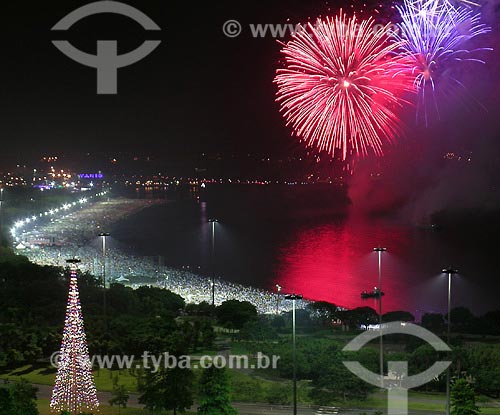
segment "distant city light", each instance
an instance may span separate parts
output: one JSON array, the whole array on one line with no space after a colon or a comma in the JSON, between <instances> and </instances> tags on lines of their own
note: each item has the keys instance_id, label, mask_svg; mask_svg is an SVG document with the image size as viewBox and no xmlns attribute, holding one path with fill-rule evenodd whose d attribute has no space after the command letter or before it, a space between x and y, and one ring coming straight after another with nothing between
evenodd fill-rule
<instances>
[{"instance_id":1,"label":"distant city light","mask_svg":"<svg viewBox=\"0 0 500 415\"><path fill-rule=\"evenodd\" d=\"M86 198L79 199L78 203L75 201L71 203L67 203L61 206L61 208L56 208L37 214L39 215L34 215L30 217L16 221L10 231L14 238L18 239L16 234L18 230L21 230L24 226L36 221L40 217L48 216L52 216L61 211L66 211L73 207L77 206L78 204L82 205L88 202L89 199L93 199L93 195L88 199ZM96 196L103 196L107 194L107 190L96 194Z\"/></svg>"},{"instance_id":2,"label":"distant city light","mask_svg":"<svg viewBox=\"0 0 500 415\"><path fill-rule=\"evenodd\" d=\"M101 173L93 173L89 174L80 174L77 176L81 179L103 179L104 177L105 176Z\"/></svg>"}]
</instances>

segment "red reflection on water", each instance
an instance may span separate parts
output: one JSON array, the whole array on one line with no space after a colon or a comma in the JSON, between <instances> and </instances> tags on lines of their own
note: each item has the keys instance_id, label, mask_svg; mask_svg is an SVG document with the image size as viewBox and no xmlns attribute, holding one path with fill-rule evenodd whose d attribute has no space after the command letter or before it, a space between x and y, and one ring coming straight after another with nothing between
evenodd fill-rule
<instances>
[{"instance_id":1,"label":"red reflection on water","mask_svg":"<svg viewBox=\"0 0 500 415\"><path fill-rule=\"evenodd\" d=\"M378 307L375 299L361 300L361 291L371 291L378 283L378 254L372 251L375 246L386 246L390 251L382 254L382 287L385 294L383 301L383 312L399 309L413 310L412 294L405 291L409 277L408 273L404 277L400 262L393 259L401 252L409 249L410 237L408 229L396 226L380 226L376 223L348 221L340 224L320 225L316 227L309 226L298 232L292 240L281 249L276 281L282 286L284 291L300 293L310 299L327 301L350 308L362 306Z\"/></svg>"}]
</instances>

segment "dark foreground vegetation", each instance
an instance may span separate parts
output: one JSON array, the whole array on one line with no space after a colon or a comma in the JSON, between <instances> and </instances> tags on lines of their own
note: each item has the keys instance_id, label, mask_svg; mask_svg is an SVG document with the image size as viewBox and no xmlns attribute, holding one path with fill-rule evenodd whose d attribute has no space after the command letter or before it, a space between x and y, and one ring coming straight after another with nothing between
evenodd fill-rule
<instances>
[{"instance_id":1,"label":"dark foreground vegetation","mask_svg":"<svg viewBox=\"0 0 500 415\"><path fill-rule=\"evenodd\" d=\"M169 291L150 287L142 287L136 290L115 283L106 290L106 311L103 307L103 291L95 277L84 273L79 279L80 293L91 355L123 355L140 357L146 351L153 355L214 355L221 352L248 356L253 364L258 353L280 357L277 368L264 370L182 369L161 369L156 372L142 368L110 371L109 390L113 395L112 404L118 408L126 406L130 393L138 394L145 409L159 413L163 410L184 411L197 404L199 414L234 414L231 400L285 404L291 404L292 355L291 342L291 314L283 312L279 315L258 315L252 303L227 301L214 309L208 304L186 304L183 298ZM37 266L3 248L0 257L0 374L6 375L24 366L26 374L37 368L43 368L42 375L53 376L55 371L48 363L48 358L59 349L65 313L69 271L58 268ZM297 312L299 401L306 404L327 405L366 399L375 389L350 373L341 362L355 359L374 372L378 372L378 343L371 344L355 354L349 354L342 350L346 343L360 332L359 326L378 322L377 313L369 307L341 311L333 304L317 302ZM452 330L452 375L460 394L479 394L494 398L500 398L500 310L476 317L466 308L456 308L451 312ZM386 336L385 341L385 361L408 361L411 375L427 370L436 360L449 360L449 356L441 355L418 339L404 336ZM0 388L0 414L27 415L36 414L37 408L30 404L35 394L28 383L11 383ZM446 330L447 315L426 314L420 324L443 338ZM419 389L424 392L444 392L445 377L441 376ZM384 321L414 321L412 314L403 311L384 314ZM96 378L102 375L96 369Z\"/></svg>"}]
</instances>

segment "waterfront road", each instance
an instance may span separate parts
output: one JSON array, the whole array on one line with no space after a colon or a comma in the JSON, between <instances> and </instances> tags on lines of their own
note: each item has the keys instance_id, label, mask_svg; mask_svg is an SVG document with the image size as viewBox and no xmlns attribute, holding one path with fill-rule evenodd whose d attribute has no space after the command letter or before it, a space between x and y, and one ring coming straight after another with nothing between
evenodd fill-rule
<instances>
[{"instance_id":1,"label":"waterfront road","mask_svg":"<svg viewBox=\"0 0 500 415\"><path fill-rule=\"evenodd\" d=\"M239 415L292 415L293 411L290 406L286 406L262 404L256 404L235 402L233 405L238 411ZM358 415L365 414L370 415L375 414L376 410L364 409L345 409L328 407L308 406L299 406L298 411L298 415ZM52 391L52 387L45 385L32 385L38 388L38 398L43 399L50 399ZM442 404L444 409L444 400L439 397L431 400L412 396L410 399L412 402ZM442 415L444 411L414 410L410 410L408 415ZM131 393L127 406L139 408L143 407L138 401L139 395ZM99 401L104 405L107 405L112 396L110 392L98 392ZM500 403L496 402L488 406L500 407ZM196 412L196 407L191 409ZM386 395L381 393L381 397Z\"/></svg>"}]
</instances>

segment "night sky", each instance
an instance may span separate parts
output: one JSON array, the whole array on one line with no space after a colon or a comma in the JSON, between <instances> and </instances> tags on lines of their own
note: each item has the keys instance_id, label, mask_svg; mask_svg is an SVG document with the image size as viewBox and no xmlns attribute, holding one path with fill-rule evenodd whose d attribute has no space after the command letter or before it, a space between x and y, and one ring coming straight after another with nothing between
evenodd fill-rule
<instances>
[{"instance_id":1,"label":"night sky","mask_svg":"<svg viewBox=\"0 0 500 415\"><path fill-rule=\"evenodd\" d=\"M0 133L2 138L2 159L12 161L50 153L102 152L127 151L142 153L173 154L212 152L260 153L285 155L303 146L292 137L281 116L275 100L276 88L272 81L280 59L280 46L274 38L256 39L251 37L248 23L297 23L322 15L333 14L341 7L348 10L353 2L280 0L247 2L237 1L198 2L148 0L144 1L126 1L153 19L162 29L161 33L146 32L136 23L126 17L108 14L86 17L65 33L50 32L51 27L68 14L88 1L10 2L4 6L2 17L3 42ZM464 143L480 140L496 140L499 85L498 52L491 52L487 66L476 69L478 73L467 73L465 81L472 85L472 97L466 105L446 106L442 119L428 129L414 126L413 114L402 114L408 121L409 133L400 146L402 152L416 142L417 147L436 146L441 153L450 142L459 150L468 150ZM97 40L118 40L120 54L134 49L147 39L162 39L160 47L142 61L118 71L118 95L96 95L96 70L79 64L66 57L51 44L53 39L68 40L76 47L94 55ZM227 38L222 31L223 23L230 19L240 20L244 33L236 39ZM485 17L494 26L499 26L493 3L485 7ZM498 32L496 28L489 41L495 46ZM391 2L383 2L384 9L390 11Z\"/></svg>"},{"instance_id":2,"label":"night sky","mask_svg":"<svg viewBox=\"0 0 500 415\"><path fill-rule=\"evenodd\" d=\"M206 2L164 1L127 1L149 16L163 29L161 33L147 33L136 23L126 17L108 14L92 16L82 20L65 33L52 33L50 28L67 14L88 1L65 1L61 2L9 2L2 13L4 34L1 96L1 132L3 154L18 154L44 152L114 150L118 149L143 152L258 151L266 152L294 144L274 102L275 88L272 82L279 55L279 46L275 39L252 39L247 29L240 38L232 39L223 36L222 25L227 19L238 19L243 24L284 22L289 15L297 20L312 10L327 10L324 2L277 1L265 2L246 2L228 1ZM94 55L97 40L119 40L119 54L134 49L147 39L162 39L161 46L140 63L118 70L118 96L96 95L96 70L80 65L62 54L51 43L52 39L68 40L76 47Z\"/></svg>"}]
</instances>

